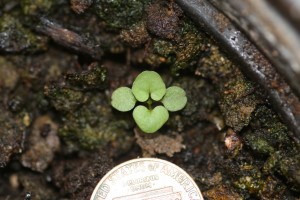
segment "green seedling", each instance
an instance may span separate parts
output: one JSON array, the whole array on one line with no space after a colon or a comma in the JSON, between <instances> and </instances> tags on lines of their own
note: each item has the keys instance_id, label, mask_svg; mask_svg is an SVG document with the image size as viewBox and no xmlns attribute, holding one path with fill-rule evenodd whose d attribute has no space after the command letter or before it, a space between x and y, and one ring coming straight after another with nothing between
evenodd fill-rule
<instances>
[{"instance_id":1,"label":"green seedling","mask_svg":"<svg viewBox=\"0 0 300 200\"><path fill-rule=\"evenodd\" d=\"M131 111L129 110L133 109L136 103L136 99L133 94L130 88L126 87L120 87L114 91L112 95L112 99L111 103L113 107L122 112Z\"/></svg>"},{"instance_id":2,"label":"green seedling","mask_svg":"<svg viewBox=\"0 0 300 200\"><path fill-rule=\"evenodd\" d=\"M187 99L185 91L181 88L177 86L171 86L166 90L166 94L165 95L161 101L167 110L174 112L183 109L187 102Z\"/></svg>"},{"instance_id":3,"label":"green seedling","mask_svg":"<svg viewBox=\"0 0 300 200\"><path fill-rule=\"evenodd\" d=\"M132 91L137 100L141 102L144 102L148 100L150 95L152 100L157 101L161 100L163 96L164 96L166 92L166 88L165 84L159 74L153 71L144 71L136 77L135 81L133 83L132 87Z\"/></svg>"},{"instance_id":4,"label":"green seedling","mask_svg":"<svg viewBox=\"0 0 300 200\"><path fill-rule=\"evenodd\" d=\"M135 121L141 130L146 133L153 133L160 129L167 121L169 117L169 111L174 112L183 109L187 102L186 92L181 88L177 86L173 86L166 88L165 84L159 74L153 71L144 71L136 77L131 89L127 87L121 87L115 90L112 95L112 99L111 103L114 108L120 111L124 112L132 110L134 107L133 113L133 117ZM137 101L144 105L139 105L135 107Z\"/></svg>"},{"instance_id":5,"label":"green seedling","mask_svg":"<svg viewBox=\"0 0 300 200\"><path fill-rule=\"evenodd\" d=\"M144 106L140 105L133 110L133 117L135 121L142 131L146 133L153 133L155 132L162 127L167 120L168 120L169 116L168 110L162 106L158 106L153 109L149 109Z\"/></svg>"}]
</instances>

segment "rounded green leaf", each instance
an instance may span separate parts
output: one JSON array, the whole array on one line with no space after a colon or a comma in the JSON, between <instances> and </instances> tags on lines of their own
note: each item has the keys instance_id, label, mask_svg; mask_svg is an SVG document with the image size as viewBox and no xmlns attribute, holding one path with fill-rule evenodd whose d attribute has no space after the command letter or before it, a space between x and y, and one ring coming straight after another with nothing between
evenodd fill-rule
<instances>
[{"instance_id":1,"label":"rounded green leaf","mask_svg":"<svg viewBox=\"0 0 300 200\"><path fill-rule=\"evenodd\" d=\"M133 111L133 117L135 121L141 130L146 133L153 133L160 129L165 123L168 119L169 118L169 114L167 110L162 106L158 106L151 110L148 109L144 106L138 105Z\"/></svg>"},{"instance_id":2,"label":"rounded green leaf","mask_svg":"<svg viewBox=\"0 0 300 200\"><path fill-rule=\"evenodd\" d=\"M111 98L112 98L111 105L116 109L120 111L125 112L131 110L135 106L136 100L130 88L126 87L120 87L114 91Z\"/></svg>"},{"instance_id":3,"label":"rounded green leaf","mask_svg":"<svg viewBox=\"0 0 300 200\"><path fill-rule=\"evenodd\" d=\"M167 89L166 93L162 101L162 102L166 109L170 111L177 111L183 109L187 102L186 92L181 88L176 86L172 86L168 88Z\"/></svg>"},{"instance_id":4,"label":"rounded green leaf","mask_svg":"<svg viewBox=\"0 0 300 200\"><path fill-rule=\"evenodd\" d=\"M135 81L133 82L132 91L135 97L138 101L143 102L147 101L150 95L152 100L158 101L162 99L166 92L166 87L161 77L157 72L151 71L144 71L136 77Z\"/></svg>"}]
</instances>

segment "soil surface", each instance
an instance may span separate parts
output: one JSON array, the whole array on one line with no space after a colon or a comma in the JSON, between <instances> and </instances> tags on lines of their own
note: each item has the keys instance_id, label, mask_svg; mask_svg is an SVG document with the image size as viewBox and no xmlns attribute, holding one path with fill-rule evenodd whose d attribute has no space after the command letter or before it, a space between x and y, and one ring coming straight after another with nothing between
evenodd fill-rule
<instances>
[{"instance_id":1,"label":"soil surface","mask_svg":"<svg viewBox=\"0 0 300 200\"><path fill-rule=\"evenodd\" d=\"M12 200L17 199L35 200L40 199L89 199L95 186L108 171L121 162L138 157L157 157L173 162L188 172L195 180L206 199L300 199L300 146L289 137L289 128L281 120L266 97L266 92L254 82L249 80L219 47L203 28L199 30L174 1L138 0L80 0L60 0L56 1L42 0L1 0L0 5L0 126L0 199ZM171 113L166 124L154 134L145 134L137 126L132 117L132 112L119 112L111 107L111 94L117 88L123 86L131 87L132 83L136 76L144 70L154 70L160 74L167 86L179 86L185 90L188 101L183 110Z\"/></svg>"}]
</instances>

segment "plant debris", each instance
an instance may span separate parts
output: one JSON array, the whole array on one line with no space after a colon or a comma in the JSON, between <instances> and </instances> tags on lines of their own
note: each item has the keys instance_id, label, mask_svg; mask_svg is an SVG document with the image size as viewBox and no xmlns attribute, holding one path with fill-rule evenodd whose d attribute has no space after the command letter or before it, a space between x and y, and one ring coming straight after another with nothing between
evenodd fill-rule
<instances>
[{"instance_id":1,"label":"plant debris","mask_svg":"<svg viewBox=\"0 0 300 200\"><path fill-rule=\"evenodd\" d=\"M173 157L174 153L177 153L186 147L183 144L183 140L182 136L177 134L169 135L160 135L158 132L157 135L150 135L148 134L146 135L138 130L139 129L135 129L135 136L137 140L137 144L141 147L143 152L143 156L146 157L153 156L157 154L165 154L170 157Z\"/></svg>"}]
</instances>

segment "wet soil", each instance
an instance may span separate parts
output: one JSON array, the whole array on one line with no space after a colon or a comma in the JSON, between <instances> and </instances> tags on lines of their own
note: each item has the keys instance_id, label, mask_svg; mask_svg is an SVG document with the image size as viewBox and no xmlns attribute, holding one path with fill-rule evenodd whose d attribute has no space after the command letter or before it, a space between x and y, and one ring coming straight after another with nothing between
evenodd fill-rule
<instances>
[{"instance_id":1,"label":"wet soil","mask_svg":"<svg viewBox=\"0 0 300 200\"><path fill-rule=\"evenodd\" d=\"M0 199L44 199L88 199L97 183L108 171L121 162L138 157L156 157L170 161L180 166L193 177L206 199L300 199L300 147L289 135L289 127L284 124L267 99L266 93L255 81L251 81L240 71L238 66L217 46L213 38L197 27L173 1L128 1L125 6L123 1L91 0L29 1L25 0L15 1L3 0L0 4L0 125ZM121 86L130 86L137 75L144 70L155 70L161 75L167 86L174 85L182 87L186 92L188 102L184 109L170 114L168 122L155 134L146 134L140 131L133 120L131 112L123 113L112 108L110 104L112 91Z\"/></svg>"}]
</instances>

